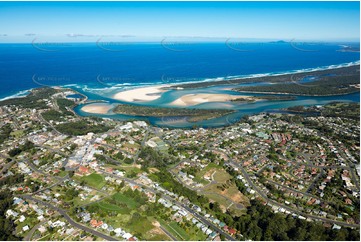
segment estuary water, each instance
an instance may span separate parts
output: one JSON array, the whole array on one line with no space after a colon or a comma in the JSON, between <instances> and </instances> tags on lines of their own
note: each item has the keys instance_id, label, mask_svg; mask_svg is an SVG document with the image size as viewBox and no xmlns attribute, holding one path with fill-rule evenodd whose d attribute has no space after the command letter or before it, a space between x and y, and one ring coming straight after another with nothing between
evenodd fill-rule
<instances>
[{"instance_id":1,"label":"estuary water","mask_svg":"<svg viewBox=\"0 0 361 242\"><path fill-rule=\"evenodd\" d=\"M342 51L344 45L358 47L359 43L319 43L293 42L245 43L228 41L216 43L164 43L135 43L102 47L97 43L69 43L62 45L45 45L23 44L0 44L0 99L25 95L29 89L44 86L62 86L69 87L88 96L89 100L102 100L114 105L120 102L111 98L115 93L127 89L158 84L169 84L230 79L237 77L245 77L309 71L359 64L360 60L359 52L352 52ZM245 114L251 114L298 105L308 105L323 104L334 101L346 101L359 102L359 93L328 97L299 97L295 100L287 101L263 101L239 105L235 103L206 103L193 106L199 108L227 108L237 110L234 114L222 118L195 123L188 123L184 119L162 118L144 118L156 125L187 128L196 125L206 127L216 127L232 123ZM236 94L232 91L218 86L205 88L198 90L171 90L165 93L158 99L146 104L156 106L166 106L173 100L185 94L194 92ZM101 116L106 116L110 118L129 119L127 116L109 113ZM81 105L74 109L79 115L90 115L81 111Z\"/></svg>"}]
</instances>

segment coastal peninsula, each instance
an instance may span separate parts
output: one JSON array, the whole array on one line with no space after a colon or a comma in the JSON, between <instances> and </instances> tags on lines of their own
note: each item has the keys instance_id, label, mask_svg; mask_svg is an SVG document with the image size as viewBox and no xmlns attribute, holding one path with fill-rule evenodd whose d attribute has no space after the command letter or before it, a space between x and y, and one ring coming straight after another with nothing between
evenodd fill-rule
<instances>
[{"instance_id":1,"label":"coastal peninsula","mask_svg":"<svg viewBox=\"0 0 361 242\"><path fill-rule=\"evenodd\" d=\"M176 108L165 108L142 106L138 106L126 104L120 104L113 109L113 113L122 114L138 116L147 117L186 117L189 122L196 122L204 120L212 119L226 115L234 112L233 110L221 109L198 109Z\"/></svg>"}]
</instances>

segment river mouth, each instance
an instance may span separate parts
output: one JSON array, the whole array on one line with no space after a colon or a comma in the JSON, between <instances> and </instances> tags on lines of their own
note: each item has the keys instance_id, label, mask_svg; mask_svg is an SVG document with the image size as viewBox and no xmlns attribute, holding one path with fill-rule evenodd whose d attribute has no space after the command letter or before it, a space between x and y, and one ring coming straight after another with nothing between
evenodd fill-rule
<instances>
[{"instance_id":1,"label":"river mouth","mask_svg":"<svg viewBox=\"0 0 361 242\"><path fill-rule=\"evenodd\" d=\"M180 84L165 84L136 87L131 89L119 89L115 87L105 88L99 93L93 93L81 88L70 87L87 97L88 101L75 107L74 111L81 116L92 116L122 120L144 120L155 126L171 128L192 128L196 127L213 128L231 125L237 122L246 115L252 115L264 112L277 112L284 113L284 109L295 106L304 106L323 105L333 102L360 102L359 79L359 64L351 66L305 72L300 72L289 74L259 76L209 82L200 82ZM288 91L280 93L273 91L275 86L279 86ZM250 91L245 91L241 88L260 89L264 92Z\"/></svg>"},{"instance_id":2,"label":"river mouth","mask_svg":"<svg viewBox=\"0 0 361 242\"><path fill-rule=\"evenodd\" d=\"M168 116L156 117L151 114L143 116L134 115L118 114L113 112L114 107L120 104L124 104L124 102L115 100L105 99L104 101L81 104L75 107L74 110L79 116L87 117L92 116L104 118L108 118L122 121L137 120L141 120L146 121L155 126L170 128L181 128L185 129L198 127L205 128L217 128L231 125L240 121L240 119L246 115L251 115L265 112L278 113L283 113L285 108L296 106L303 106L324 105L333 102L359 102L360 98L360 92L355 93L335 96L321 96L313 97L297 96L292 100L284 100L280 101L276 100L261 100L252 102L246 101L236 102L238 101L213 102L203 103L185 108L194 109L216 109L214 108L229 110L233 110L234 112L223 116L212 119L193 122L186 116ZM162 96L162 104L158 104L153 102L139 104L143 106L156 107L170 107L169 103L174 99L169 99L168 103L163 101L167 98ZM97 112L93 110L91 113L83 110L87 105L91 105L95 106L99 105L103 108L102 112ZM177 90L173 90L165 93L162 95L169 96L177 96ZM88 100L103 100L98 96L93 96ZM244 93L243 95L256 96L261 94ZM83 92L82 94L86 95L88 94ZM284 95L276 95L281 97Z\"/></svg>"}]
</instances>

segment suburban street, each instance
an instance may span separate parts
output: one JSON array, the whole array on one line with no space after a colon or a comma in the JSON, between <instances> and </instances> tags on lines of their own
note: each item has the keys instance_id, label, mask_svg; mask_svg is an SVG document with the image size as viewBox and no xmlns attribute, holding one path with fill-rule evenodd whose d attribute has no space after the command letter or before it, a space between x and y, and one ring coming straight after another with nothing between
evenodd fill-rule
<instances>
[{"instance_id":1,"label":"suburban street","mask_svg":"<svg viewBox=\"0 0 361 242\"><path fill-rule=\"evenodd\" d=\"M66 211L49 203L45 202L30 195L18 195L22 198L26 200L31 200L49 208L56 211L60 214L73 226L77 228L85 231L99 237L109 241L118 241L118 239L112 237L100 232L80 224L74 221L66 212Z\"/></svg>"}]
</instances>

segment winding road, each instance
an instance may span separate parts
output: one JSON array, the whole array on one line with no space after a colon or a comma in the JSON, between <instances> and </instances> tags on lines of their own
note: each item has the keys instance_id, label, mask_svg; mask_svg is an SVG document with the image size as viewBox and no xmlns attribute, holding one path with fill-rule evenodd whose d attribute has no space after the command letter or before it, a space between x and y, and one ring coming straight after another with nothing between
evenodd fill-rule
<instances>
[{"instance_id":1,"label":"winding road","mask_svg":"<svg viewBox=\"0 0 361 242\"><path fill-rule=\"evenodd\" d=\"M73 226L86 232L91 233L91 234L109 241L118 241L118 239L112 237L95 230L85 226L76 222L67 214L65 210L58 208L51 204L38 199L33 197L30 195L19 195L17 196L21 197L26 200L30 200L40 204L58 212L60 214Z\"/></svg>"}]
</instances>

